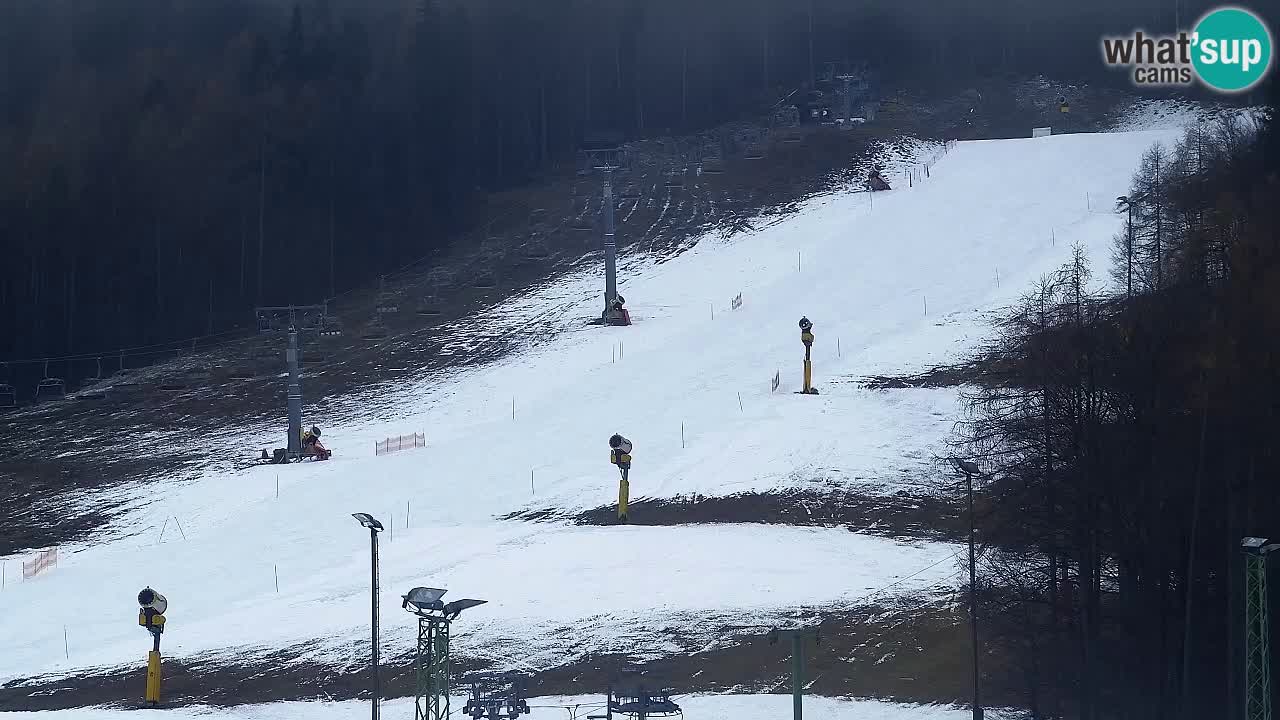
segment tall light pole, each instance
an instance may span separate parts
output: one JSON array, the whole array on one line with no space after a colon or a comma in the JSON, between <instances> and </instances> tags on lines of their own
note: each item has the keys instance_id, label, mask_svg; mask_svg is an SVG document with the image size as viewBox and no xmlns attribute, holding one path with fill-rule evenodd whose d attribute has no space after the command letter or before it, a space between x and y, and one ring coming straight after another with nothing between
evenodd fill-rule
<instances>
[{"instance_id":1,"label":"tall light pole","mask_svg":"<svg viewBox=\"0 0 1280 720\"><path fill-rule=\"evenodd\" d=\"M968 500L969 530L968 539L969 587L968 595L971 632L973 681L972 720L983 720L984 713L980 700L980 658L978 637L977 586L975 542L975 523L973 481L973 476L980 473L978 465L974 461L952 458L951 461L956 469L965 475Z\"/></svg>"},{"instance_id":2,"label":"tall light pole","mask_svg":"<svg viewBox=\"0 0 1280 720\"><path fill-rule=\"evenodd\" d=\"M379 587L378 564L378 533L384 529L380 522L367 513L353 513L353 517L359 521L362 526L370 530L371 545L372 585L371 623L372 631L372 658L371 662L372 682L371 715L372 720L379 720L380 712L379 639Z\"/></svg>"},{"instance_id":3,"label":"tall light pole","mask_svg":"<svg viewBox=\"0 0 1280 720\"><path fill-rule=\"evenodd\" d=\"M414 720L448 720L450 716L450 673L451 669L450 638L451 623L466 609L483 604L488 601L475 599L462 599L445 604L441 599L448 590L436 588L416 587L403 595L402 607L419 618L418 640L415 657L415 703ZM517 714L508 714L509 719L515 718ZM525 713L528 707L520 707ZM468 709L475 707L468 703Z\"/></svg>"},{"instance_id":4,"label":"tall light pole","mask_svg":"<svg viewBox=\"0 0 1280 720\"><path fill-rule=\"evenodd\" d=\"M1266 538L1247 537L1242 540L1241 546L1245 556L1245 596L1245 720L1271 720L1269 630L1267 578L1267 559L1270 553L1280 548L1280 543L1268 543Z\"/></svg>"},{"instance_id":5,"label":"tall light pole","mask_svg":"<svg viewBox=\"0 0 1280 720\"><path fill-rule=\"evenodd\" d=\"M1133 258L1133 226L1132 222L1133 208L1132 204L1128 196L1121 196L1117 198L1117 204L1123 206L1127 211L1126 252L1126 260L1127 264L1126 273L1126 299L1131 298L1132 294Z\"/></svg>"}]
</instances>

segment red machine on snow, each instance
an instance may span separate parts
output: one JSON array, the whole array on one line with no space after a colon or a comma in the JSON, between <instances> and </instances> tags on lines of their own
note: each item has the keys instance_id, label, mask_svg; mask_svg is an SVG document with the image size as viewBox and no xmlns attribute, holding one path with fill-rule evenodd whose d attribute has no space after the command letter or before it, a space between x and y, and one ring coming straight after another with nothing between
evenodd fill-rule
<instances>
[{"instance_id":1,"label":"red machine on snow","mask_svg":"<svg viewBox=\"0 0 1280 720\"><path fill-rule=\"evenodd\" d=\"M319 440L321 433L319 427L313 426L308 430L303 432L301 438L301 456L291 458L288 448L276 448L270 455L266 449L261 450L261 456L256 461L260 464L283 464L295 460L304 460L308 459L321 461L330 459L332 452L324 447Z\"/></svg>"}]
</instances>

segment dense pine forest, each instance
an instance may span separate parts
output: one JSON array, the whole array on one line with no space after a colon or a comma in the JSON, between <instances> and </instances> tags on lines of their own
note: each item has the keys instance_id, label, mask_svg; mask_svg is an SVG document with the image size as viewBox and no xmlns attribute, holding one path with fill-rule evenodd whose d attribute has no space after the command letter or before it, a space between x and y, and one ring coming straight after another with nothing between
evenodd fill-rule
<instances>
[{"instance_id":1,"label":"dense pine forest","mask_svg":"<svg viewBox=\"0 0 1280 720\"><path fill-rule=\"evenodd\" d=\"M1176 146L1151 148L1120 207L1126 219L1110 267L1089 267L1081 253L1057 274L1044 279L1004 321L999 339L988 351L985 383L969 394L970 419L961 423L957 451L977 458L986 476L978 521L986 548L979 582L994 644L1013 656L1027 705L1037 717L1126 718L1243 717L1243 536L1279 536L1280 503L1275 488L1280 409L1280 128L1273 109L1260 123L1237 117L1193 126ZM1272 83L1270 102L1276 108L1278 83ZM1101 292L1091 274L1107 280Z\"/></svg>"},{"instance_id":2,"label":"dense pine forest","mask_svg":"<svg viewBox=\"0 0 1280 720\"><path fill-rule=\"evenodd\" d=\"M609 128L633 137L678 133L758 112L810 79L824 62L842 59L870 62L888 85L913 89L963 88L970 79L1008 73L1125 82L1099 63L1098 36L1132 28L1171 29L1204 9L1194 3L1145 2L1050 5L995 1L975 7L923 2L599 0L452 2L437 0L90 0L11 0L0 12L0 361L110 352L114 349L217 333L247 322L255 303L316 302L444 245L453 233L483 220L486 193L532 182L571 157L586 132Z\"/></svg>"}]
</instances>

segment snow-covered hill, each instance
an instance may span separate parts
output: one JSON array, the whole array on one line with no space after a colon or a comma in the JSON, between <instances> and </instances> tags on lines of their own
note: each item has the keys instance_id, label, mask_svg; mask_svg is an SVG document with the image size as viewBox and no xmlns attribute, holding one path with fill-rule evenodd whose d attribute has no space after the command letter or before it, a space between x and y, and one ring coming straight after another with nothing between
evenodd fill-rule
<instances>
[{"instance_id":1,"label":"snow-covered hill","mask_svg":"<svg viewBox=\"0 0 1280 720\"><path fill-rule=\"evenodd\" d=\"M368 716L368 703L356 701L338 702L292 702L224 708L195 707L186 709L108 711L98 708L51 713L45 712L17 713L9 715L15 720L157 720L293 720L300 718L311 720L354 720ZM970 710L940 706L915 706L864 700L821 698L806 698L804 707L805 717L816 719L855 718L859 720L962 720L971 716ZM702 720L767 720L786 716L791 710L791 695L683 696L677 700L688 717ZM595 696L534 698L530 700L530 720L563 720L567 717L581 718L601 711L603 699ZM412 717L412 699L383 702L381 712L387 717ZM999 720L1001 713L988 711L987 716ZM565 715L569 711L577 711L576 715Z\"/></svg>"},{"instance_id":2,"label":"snow-covered hill","mask_svg":"<svg viewBox=\"0 0 1280 720\"><path fill-rule=\"evenodd\" d=\"M496 308L473 322L535 322L543 338L498 363L371 390L331 417L305 418L321 425L337 454L331 462L208 476L189 483L128 488L139 506L116 526L119 540L62 548L58 568L27 582L14 582L18 558L7 558L9 580L0 595L0 680L138 662L149 642L134 622L133 597L146 584L166 593L172 606L164 642L167 656L246 657L260 648L292 647L304 659L358 667L368 652L368 535L349 515L366 511L382 519L382 627L388 656L411 647L413 619L399 609L399 595L417 584L449 588L451 596L489 599L457 624L456 650L472 657L520 656L525 670L600 651L681 652L648 628L678 626L691 638L710 621L778 622L801 611L856 607L876 593L946 593L956 582L955 547L945 543L895 541L832 528L795 528L754 524L658 527L589 527L495 519L520 510L554 508L569 512L610 504L616 495L617 471L608 464L607 436L618 431L635 441L632 497L840 487L873 494L929 486L933 458L960 413L956 389L867 390L856 383L860 376L916 371L959 358L989 331L983 321L1068 257L1077 241L1101 264L1121 221L1111 208L1149 144L1177 137L1176 126L1147 131L960 143L911 188L899 162L890 193L835 193L810 200L794 215L733 237L709 237L675 258L625 257L621 285L636 324L627 328L590 327L583 321L598 311L601 279L574 275ZM814 366L819 396L799 396L802 351L796 323L803 314L815 322ZM376 458L373 444L386 436L424 430L427 448ZM627 586L636 577L647 578L644 593Z\"/></svg>"}]
</instances>

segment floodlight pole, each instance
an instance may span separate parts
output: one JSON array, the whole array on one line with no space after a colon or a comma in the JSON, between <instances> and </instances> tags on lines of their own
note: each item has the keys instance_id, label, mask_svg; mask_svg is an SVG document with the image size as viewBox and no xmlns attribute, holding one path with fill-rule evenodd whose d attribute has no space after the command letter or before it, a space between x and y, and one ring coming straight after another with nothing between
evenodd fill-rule
<instances>
[{"instance_id":1,"label":"floodlight pole","mask_svg":"<svg viewBox=\"0 0 1280 720\"><path fill-rule=\"evenodd\" d=\"M962 468L965 475L968 498L969 532L968 543L969 577L970 581L969 594L969 603L972 651L973 687L972 714L973 720L983 720L984 714L980 699L980 682L978 630L976 561L975 550L975 525L973 479L971 470Z\"/></svg>"},{"instance_id":2,"label":"floodlight pole","mask_svg":"<svg viewBox=\"0 0 1280 720\"><path fill-rule=\"evenodd\" d=\"M1127 213L1126 248L1126 298L1132 298L1133 260L1133 206L1129 196L1121 196L1117 198L1117 202L1125 206Z\"/></svg>"},{"instance_id":3,"label":"floodlight pole","mask_svg":"<svg viewBox=\"0 0 1280 720\"><path fill-rule=\"evenodd\" d=\"M442 616L419 614L419 622L417 651L415 655L415 705L414 720L447 720L450 714L449 679L451 669L450 640L451 621Z\"/></svg>"},{"instance_id":4,"label":"floodlight pole","mask_svg":"<svg viewBox=\"0 0 1280 720\"><path fill-rule=\"evenodd\" d=\"M372 583L372 600L371 604L372 630L372 705L371 716L372 720L379 720L380 714L380 680L379 663L380 659L379 646L379 586L378 535L376 529L370 527L371 543Z\"/></svg>"},{"instance_id":5,"label":"floodlight pole","mask_svg":"<svg viewBox=\"0 0 1280 720\"><path fill-rule=\"evenodd\" d=\"M792 682L793 686L793 720L802 720L803 711L802 706L804 679L804 665L803 636L802 632L792 632L793 662Z\"/></svg>"},{"instance_id":6,"label":"floodlight pole","mask_svg":"<svg viewBox=\"0 0 1280 720\"><path fill-rule=\"evenodd\" d=\"M353 516L365 527L369 529L371 542L371 583L372 587L371 610L371 664L372 677L371 720L379 720L380 714L379 632L379 589L378 533L384 526L374 518L366 513L354 513Z\"/></svg>"},{"instance_id":7,"label":"floodlight pole","mask_svg":"<svg viewBox=\"0 0 1280 720\"><path fill-rule=\"evenodd\" d=\"M1242 547L1245 554L1245 720L1271 720L1271 706L1267 563L1270 552L1280 548L1280 544L1266 544L1265 540L1250 544L1256 538L1246 538Z\"/></svg>"}]
</instances>

